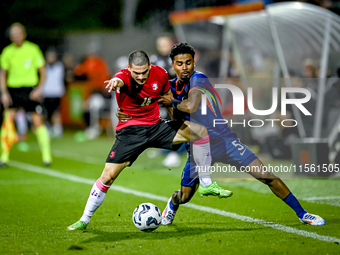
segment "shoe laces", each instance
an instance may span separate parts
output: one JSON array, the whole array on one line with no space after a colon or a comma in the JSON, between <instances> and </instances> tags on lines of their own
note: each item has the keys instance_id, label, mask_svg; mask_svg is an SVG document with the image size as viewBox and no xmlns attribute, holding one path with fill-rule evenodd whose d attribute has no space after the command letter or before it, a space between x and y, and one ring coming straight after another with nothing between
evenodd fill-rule
<instances>
[{"instance_id":1,"label":"shoe laces","mask_svg":"<svg viewBox=\"0 0 340 255\"><path fill-rule=\"evenodd\" d=\"M216 182L212 182L210 186L211 188L215 189L216 188L220 188L217 184Z\"/></svg>"},{"instance_id":2,"label":"shoe laces","mask_svg":"<svg viewBox=\"0 0 340 255\"><path fill-rule=\"evenodd\" d=\"M167 216L166 217L171 220L173 220L174 216L175 216L175 212L174 211L170 209L169 211L168 209Z\"/></svg>"},{"instance_id":3,"label":"shoe laces","mask_svg":"<svg viewBox=\"0 0 340 255\"><path fill-rule=\"evenodd\" d=\"M220 192L223 192L224 194L225 190L224 189L219 186L218 186L216 182L213 182L212 184L212 188L215 189L216 189Z\"/></svg>"},{"instance_id":4,"label":"shoe laces","mask_svg":"<svg viewBox=\"0 0 340 255\"><path fill-rule=\"evenodd\" d=\"M306 214L303 218L309 220L315 220L316 218L316 216L310 214Z\"/></svg>"}]
</instances>

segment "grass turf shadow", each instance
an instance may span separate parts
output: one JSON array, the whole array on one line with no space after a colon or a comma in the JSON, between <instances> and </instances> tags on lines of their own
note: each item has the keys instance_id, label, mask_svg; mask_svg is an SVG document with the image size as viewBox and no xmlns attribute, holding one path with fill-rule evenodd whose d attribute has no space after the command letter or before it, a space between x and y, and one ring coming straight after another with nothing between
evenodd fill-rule
<instances>
[{"instance_id":1,"label":"grass turf shadow","mask_svg":"<svg viewBox=\"0 0 340 255\"><path fill-rule=\"evenodd\" d=\"M228 226L212 227L201 227L199 226L195 227L191 227L183 226L174 225L170 226L160 226L160 228L169 228L165 231L156 230L152 232L141 232L143 231L129 232L124 231L122 232L110 232L99 230L92 230L88 232L95 236L83 241L84 244L94 242L114 242L128 240L149 240L162 240L172 238L178 238L198 235L216 232L244 231L256 231L265 229L267 227L255 224L253 228L236 228ZM201 224L205 226L205 223Z\"/></svg>"}]
</instances>

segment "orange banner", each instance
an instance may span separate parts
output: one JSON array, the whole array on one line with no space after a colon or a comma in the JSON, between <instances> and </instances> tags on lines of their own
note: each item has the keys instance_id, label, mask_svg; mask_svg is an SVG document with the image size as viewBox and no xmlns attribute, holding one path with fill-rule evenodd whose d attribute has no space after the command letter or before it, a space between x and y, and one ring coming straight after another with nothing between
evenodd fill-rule
<instances>
[{"instance_id":1,"label":"orange banner","mask_svg":"<svg viewBox=\"0 0 340 255\"><path fill-rule=\"evenodd\" d=\"M224 6L210 7L206 7L183 11L173 12L169 15L170 22L174 25L177 25L185 23L191 23L197 21L207 20L213 16L221 15L222 16L226 16L236 14L249 12L254 11L259 11L264 9L264 5L261 3L250 3L246 4L233 4Z\"/></svg>"}]
</instances>

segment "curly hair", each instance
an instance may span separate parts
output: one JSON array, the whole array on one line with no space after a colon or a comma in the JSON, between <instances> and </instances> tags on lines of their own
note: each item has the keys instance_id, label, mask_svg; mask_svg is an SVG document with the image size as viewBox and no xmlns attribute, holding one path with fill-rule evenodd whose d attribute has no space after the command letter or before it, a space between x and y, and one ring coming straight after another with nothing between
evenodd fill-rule
<instances>
[{"instance_id":1,"label":"curly hair","mask_svg":"<svg viewBox=\"0 0 340 255\"><path fill-rule=\"evenodd\" d=\"M181 42L173 46L171 50L169 55L173 63L175 56L182 54L190 54L193 58L194 60L195 53L195 49L194 51L193 47L186 43Z\"/></svg>"}]
</instances>

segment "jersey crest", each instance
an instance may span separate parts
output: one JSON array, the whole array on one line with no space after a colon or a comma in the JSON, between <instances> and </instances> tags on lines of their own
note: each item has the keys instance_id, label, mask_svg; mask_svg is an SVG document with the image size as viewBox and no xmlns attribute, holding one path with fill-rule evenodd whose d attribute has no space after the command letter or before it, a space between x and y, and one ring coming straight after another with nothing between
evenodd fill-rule
<instances>
[{"instance_id":1,"label":"jersey crest","mask_svg":"<svg viewBox=\"0 0 340 255\"><path fill-rule=\"evenodd\" d=\"M152 89L155 90L159 89L158 88L158 84L157 83L153 83L152 85Z\"/></svg>"}]
</instances>

